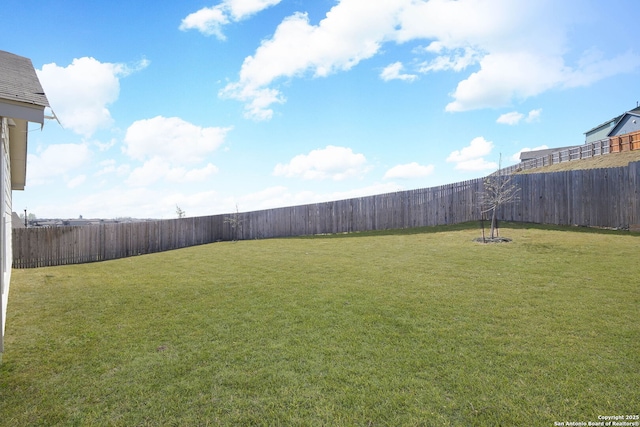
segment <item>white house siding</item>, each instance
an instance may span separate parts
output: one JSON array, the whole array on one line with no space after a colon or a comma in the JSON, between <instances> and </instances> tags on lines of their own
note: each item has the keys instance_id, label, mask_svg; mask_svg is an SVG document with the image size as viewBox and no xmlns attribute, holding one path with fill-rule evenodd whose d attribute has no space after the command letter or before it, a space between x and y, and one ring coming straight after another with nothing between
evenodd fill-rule
<instances>
[{"instance_id":1,"label":"white house siding","mask_svg":"<svg viewBox=\"0 0 640 427\"><path fill-rule=\"evenodd\" d=\"M0 353L4 352L4 336L12 261L12 230L11 226L12 208L12 190L23 190L25 185L28 126L28 122L44 124L44 110L49 104L30 59L0 50L0 186L0 256L0 293L1 297L0 316Z\"/></svg>"},{"instance_id":2,"label":"white house siding","mask_svg":"<svg viewBox=\"0 0 640 427\"><path fill-rule=\"evenodd\" d=\"M9 136L7 119L3 117L1 119L2 124L0 134L0 159L1 163L0 174L0 181L2 184L2 189L0 192L0 224L1 232L0 236L2 240L0 246L0 288L2 303L0 314L1 329L0 332L0 354L4 349L4 335L11 274L12 253L11 230L12 213L11 202L11 180L9 152Z\"/></svg>"}]
</instances>

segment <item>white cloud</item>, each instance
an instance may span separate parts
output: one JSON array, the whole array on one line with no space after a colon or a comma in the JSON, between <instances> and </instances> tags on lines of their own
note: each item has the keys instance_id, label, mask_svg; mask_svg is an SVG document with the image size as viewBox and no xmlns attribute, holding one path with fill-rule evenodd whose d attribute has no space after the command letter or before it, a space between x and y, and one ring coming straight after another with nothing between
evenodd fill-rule
<instances>
[{"instance_id":1,"label":"white cloud","mask_svg":"<svg viewBox=\"0 0 640 427\"><path fill-rule=\"evenodd\" d=\"M417 76L413 74L409 74L401 73L404 65L400 62L396 62L391 64L384 68L380 75L383 81L398 80L411 81L416 80Z\"/></svg>"},{"instance_id":2,"label":"white cloud","mask_svg":"<svg viewBox=\"0 0 640 427\"><path fill-rule=\"evenodd\" d=\"M162 159L158 157L154 157L147 161L140 167L134 169L125 182L127 185L142 187L151 185L163 179L167 182L179 183L198 182L203 181L210 176L218 172L218 168L210 163L201 168L188 169L179 166L177 167L172 166L170 162Z\"/></svg>"},{"instance_id":3,"label":"white cloud","mask_svg":"<svg viewBox=\"0 0 640 427\"><path fill-rule=\"evenodd\" d=\"M186 210L188 215L192 214L191 210L181 204L183 200L177 195L167 194L166 190L155 191L140 187L132 188L112 187L107 190L88 194L75 200L73 204L74 209L77 214L81 214L86 218L114 218L131 216L131 212L136 212L136 216L140 218L175 218L176 203L180 203L182 208ZM69 216L69 207L58 204L37 206L38 211L47 212L47 216L64 218Z\"/></svg>"},{"instance_id":4,"label":"white cloud","mask_svg":"<svg viewBox=\"0 0 640 427\"><path fill-rule=\"evenodd\" d=\"M420 178L425 177L432 174L435 169L433 165L421 165L416 162L413 162L408 164L398 165L391 168L386 172L383 178L386 179L409 179Z\"/></svg>"},{"instance_id":5,"label":"white cloud","mask_svg":"<svg viewBox=\"0 0 640 427\"><path fill-rule=\"evenodd\" d=\"M447 157L446 162L456 162L455 169L463 171L478 171L490 169L495 169L499 166L494 162L488 162L483 157L489 154L493 148L493 143L482 137L476 137L470 142L469 146L465 147L460 150L455 150Z\"/></svg>"},{"instance_id":6,"label":"white cloud","mask_svg":"<svg viewBox=\"0 0 640 427\"><path fill-rule=\"evenodd\" d=\"M271 39L263 41L253 56L246 57L242 65L238 82L229 84L220 91L220 96L239 100L248 104L245 113L246 117L258 120L269 119L274 112L269 107L274 103L285 101L279 90L267 87L282 77L289 78L309 72L316 77L324 77L336 72L349 70L361 61L375 55L385 40L393 31L396 21L397 5L392 2L370 2L359 0L342 0L327 13L325 18L317 25L310 25L307 13L297 13L284 19L279 25Z\"/></svg>"},{"instance_id":7,"label":"white cloud","mask_svg":"<svg viewBox=\"0 0 640 427\"><path fill-rule=\"evenodd\" d=\"M232 128L208 127L201 127L185 121L177 117L169 117L158 116L151 119L139 120L133 123L126 131L123 150L125 154L136 160L159 159L175 164L197 163L203 161L210 153L214 151L223 143L227 133Z\"/></svg>"},{"instance_id":8,"label":"white cloud","mask_svg":"<svg viewBox=\"0 0 640 427\"><path fill-rule=\"evenodd\" d=\"M81 185L85 182L86 178L86 175L82 174L75 177L67 181L67 187L71 189L75 188Z\"/></svg>"},{"instance_id":9,"label":"white cloud","mask_svg":"<svg viewBox=\"0 0 640 427\"><path fill-rule=\"evenodd\" d=\"M201 168L192 169L188 170L182 167L171 169L167 175L165 180L172 182L180 183L197 182L201 182L205 180L210 176L218 173L218 168L209 162L207 165Z\"/></svg>"},{"instance_id":10,"label":"white cloud","mask_svg":"<svg viewBox=\"0 0 640 427\"><path fill-rule=\"evenodd\" d=\"M438 53L442 52L443 48L444 50L445 48L442 42L437 41L433 41L426 47L422 47L416 48L416 52L418 52L423 49L424 49L425 52Z\"/></svg>"},{"instance_id":11,"label":"white cloud","mask_svg":"<svg viewBox=\"0 0 640 427\"><path fill-rule=\"evenodd\" d=\"M215 6L211 7L205 7L189 15L183 19L179 27L180 30L185 31L193 29L197 30L206 35L214 35L221 40L226 39L221 28L232 22L237 22L247 18L254 14L272 6L277 5L282 0L226 0Z\"/></svg>"},{"instance_id":12,"label":"white cloud","mask_svg":"<svg viewBox=\"0 0 640 427\"><path fill-rule=\"evenodd\" d=\"M446 106L447 111L457 112L483 108L501 107L510 103L514 98L523 100L536 95L557 86L564 81L566 70L561 57L543 56L524 51L515 53L504 53L488 54L480 61L481 69L459 83L453 95L455 100Z\"/></svg>"},{"instance_id":13,"label":"white cloud","mask_svg":"<svg viewBox=\"0 0 640 427\"><path fill-rule=\"evenodd\" d=\"M626 52L610 59L605 59L600 51L587 51L580 59L574 69L567 69L562 82L562 86L570 88L573 87L588 86L600 80L620 74L629 73L637 70L640 66L640 56L632 52Z\"/></svg>"},{"instance_id":14,"label":"white cloud","mask_svg":"<svg viewBox=\"0 0 640 427\"><path fill-rule=\"evenodd\" d=\"M311 192L305 192L308 196L302 196L294 194L285 186L272 186L259 191L241 196L239 198L229 199L226 204L228 213L236 210L236 204L239 210L243 211L256 210L309 203L308 194L314 194Z\"/></svg>"},{"instance_id":15,"label":"white cloud","mask_svg":"<svg viewBox=\"0 0 640 427\"><path fill-rule=\"evenodd\" d=\"M273 208L285 206L293 206L316 203L370 196L399 191L400 189L395 183L377 183L368 186L345 191L341 191L325 193L318 193L310 191L302 191L294 192L283 186L270 187L260 191L242 196L237 199L228 199L225 204L227 212L235 211L235 204L237 203L241 212Z\"/></svg>"},{"instance_id":16,"label":"white cloud","mask_svg":"<svg viewBox=\"0 0 640 427\"><path fill-rule=\"evenodd\" d=\"M238 80L230 83L220 91L220 96L245 102L245 117L264 121L272 117L274 104L285 102L285 97L277 86L279 79L297 77L309 74L315 77L324 77L336 72L349 70L357 64L380 53L385 43L424 40L430 44L414 54L435 56L422 62L417 71L423 73L438 71L462 72L474 65L476 69L462 78L452 92L452 100L445 109L452 112L508 106L515 100L523 100L552 89L589 85L601 79L637 69L640 65L640 56L630 52L607 60L590 51L575 65L566 63L568 30L576 19L575 2L569 1L559 4L555 1L515 2L511 0L462 0L454 1L436 0L426 1L402 0L379 2L360 0L340 0L317 25L311 25L306 13L298 13L283 19L271 38L262 42L253 55L246 58L241 68ZM409 80L415 78L413 73L401 73L401 66L394 62L380 74L383 79L403 78Z\"/></svg>"},{"instance_id":17,"label":"white cloud","mask_svg":"<svg viewBox=\"0 0 640 427\"><path fill-rule=\"evenodd\" d=\"M104 143L99 141L93 141L92 143L96 145L100 151L106 151L108 150L117 144L117 139L113 138L108 142Z\"/></svg>"},{"instance_id":18,"label":"white cloud","mask_svg":"<svg viewBox=\"0 0 640 427\"><path fill-rule=\"evenodd\" d=\"M524 115L523 114L516 111L512 112L511 112L503 114L496 120L496 122L502 124L515 125L519 123L524 117Z\"/></svg>"},{"instance_id":19,"label":"white cloud","mask_svg":"<svg viewBox=\"0 0 640 427\"><path fill-rule=\"evenodd\" d=\"M192 189L185 186L175 190L165 187L156 190L142 187L127 188L122 186L111 186L106 189L85 194L80 192L74 193L73 201L69 203L50 202L29 206L29 210L38 214L42 212L48 217L56 218L67 218L71 216L83 215L84 218L118 218L134 216L138 218L165 219L177 218L176 205L180 206L185 212L187 216L210 215L229 212L220 207L224 200L216 191L209 190L183 193Z\"/></svg>"},{"instance_id":20,"label":"white cloud","mask_svg":"<svg viewBox=\"0 0 640 427\"><path fill-rule=\"evenodd\" d=\"M469 146L465 147L460 150L456 150L451 153L446 160L448 162L462 162L487 155L490 153L493 148L493 144L491 141L487 141L484 137L476 137L471 141Z\"/></svg>"},{"instance_id":21,"label":"white cloud","mask_svg":"<svg viewBox=\"0 0 640 427\"><path fill-rule=\"evenodd\" d=\"M356 177L361 176L368 171L366 158L363 154L353 153L352 149L344 147L338 147L329 145L325 148L311 151L309 154L295 156L289 163L276 165L273 174L276 176L295 177L299 177L306 180L315 180L332 179L337 181L352 177Z\"/></svg>"},{"instance_id":22,"label":"white cloud","mask_svg":"<svg viewBox=\"0 0 640 427\"><path fill-rule=\"evenodd\" d=\"M236 209L225 209L226 200L219 195L217 191L208 190L194 193L187 193L175 192L164 194L159 200L159 205L163 207L163 213L160 215L165 218L174 218L177 216L176 211L176 206L179 206L185 213L186 217L201 216L205 216L223 213L230 213Z\"/></svg>"},{"instance_id":23,"label":"white cloud","mask_svg":"<svg viewBox=\"0 0 640 427\"><path fill-rule=\"evenodd\" d=\"M169 162L165 161L158 157L154 157L146 162L140 167L134 169L129 176L125 183L132 186L143 187L148 186L160 180L169 173L171 167Z\"/></svg>"},{"instance_id":24,"label":"white cloud","mask_svg":"<svg viewBox=\"0 0 640 427\"><path fill-rule=\"evenodd\" d=\"M524 99L562 85L569 69L564 62L563 55L566 50L566 28L575 15L568 4L559 5L549 0L522 3L505 0L462 0L458 1L440 1L418 2L403 10L398 38L401 42L420 38L435 39L426 50L439 56L427 62L422 71L452 70L461 71L472 65L478 64L479 69L460 81L452 94L453 100L445 109L453 112L509 105L513 99Z\"/></svg>"},{"instance_id":25,"label":"white cloud","mask_svg":"<svg viewBox=\"0 0 640 427\"><path fill-rule=\"evenodd\" d=\"M229 23L229 18L221 7L205 7L195 12L193 12L183 19L179 27L180 30L185 31L192 29L197 30L206 35L214 35L220 39L225 39L221 27Z\"/></svg>"},{"instance_id":26,"label":"white cloud","mask_svg":"<svg viewBox=\"0 0 640 427\"><path fill-rule=\"evenodd\" d=\"M258 88L244 87L240 82L227 84L219 93L219 97L234 99L245 102L245 118L252 119L258 121L262 121L271 119L273 115L273 110L269 107L273 104L277 103L281 104L285 102L285 98L278 90L267 88Z\"/></svg>"},{"instance_id":27,"label":"white cloud","mask_svg":"<svg viewBox=\"0 0 640 427\"><path fill-rule=\"evenodd\" d=\"M384 183L371 185L346 191L319 193L307 190L299 191L293 191L285 186L271 186L258 191L238 196L227 196L214 191L206 191L189 194L172 192L163 195L150 191L135 193L140 199L140 204L154 208L154 217L175 217L175 208L176 204L186 211L186 216L224 214L235 212L237 208L240 212L244 212L288 206L293 206L347 199L381 194L398 191L398 186L393 183ZM135 206L134 201L129 197L125 197L128 205ZM132 189L124 192L131 193Z\"/></svg>"},{"instance_id":28,"label":"white cloud","mask_svg":"<svg viewBox=\"0 0 640 427\"><path fill-rule=\"evenodd\" d=\"M528 114L526 120L527 123L532 123L538 121L539 121L542 111L542 109L534 109L536 110L531 110Z\"/></svg>"},{"instance_id":29,"label":"white cloud","mask_svg":"<svg viewBox=\"0 0 640 427\"><path fill-rule=\"evenodd\" d=\"M115 174L118 176L124 176L128 174L130 169L129 165L117 165L116 160L114 159L106 159L108 160L101 161L98 165L102 168L93 175L98 176L109 174Z\"/></svg>"},{"instance_id":30,"label":"white cloud","mask_svg":"<svg viewBox=\"0 0 640 427\"><path fill-rule=\"evenodd\" d=\"M91 152L86 144L55 144L47 147L37 154L28 154L27 159L27 167L28 181L29 185L38 185L46 183L56 178L64 177L67 174L83 166L91 158Z\"/></svg>"},{"instance_id":31,"label":"white cloud","mask_svg":"<svg viewBox=\"0 0 640 427\"><path fill-rule=\"evenodd\" d=\"M441 71L452 71L459 72L476 63L480 60L481 55L471 48L463 48L461 54L459 50L454 50L448 55L441 55L430 61L423 63L419 70L422 73Z\"/></svg>"},{"instance_id":32,"label":"white cloud","mask_svg":"<svg viewBox=\"0 0 640 427\"><path fill-rule=\"evenodd\" d=\"M395 36L398 41L405 42L418 39L432 40L438 43L429 45L432 52L439 52L444 49L451 49L477 45L477 46L505 42L500 38L520 26L524 26L528 14L534 13L535 7L527 4L516 4L508 0L467 0L451 1L436 0L432 1L406 1L396 2L399 14L399 24Z\"/></svg>"},{"instance_id":33,"label":"white cloud","mask_svg":"<svg viewBox=\"0 0 640 427\"><path fill-rule=\"evenodd\" d=\"M250 16L272 6L279 4L281 0L226 0L222 3L227 6L235 21L240 20Z\"/></svg>"},{"instance_id":34,"label":"white cloud","mask_svg":"<svg viewBox=\"0 0 640 427\"><path fill-rule=\"evenodd\" d=\"M118 79L148 67L149 61L143 60L132 66L118 63L103 63L91 57L75 58L68 67L60 67L54 63L46 64L37 73L52 107L63 126L79 134L89 137L98 129L110 126L113 121L108 106L118 99L120 87Z\"/></svg>"},{"instance_id":35,"label":"white cloud","mask_svg":"<svg viewBox=\"0 0 640 427\"><path fill-rule=\"evenodd\" d=\"M526 118L524 114L515 111L503 114L495 121L500 124L515 125L519 124L524 118L527 123L532 123L538 121L542 113L542 109L538 109L532 110L526 115Z\"/></svg>"}]
</instances>

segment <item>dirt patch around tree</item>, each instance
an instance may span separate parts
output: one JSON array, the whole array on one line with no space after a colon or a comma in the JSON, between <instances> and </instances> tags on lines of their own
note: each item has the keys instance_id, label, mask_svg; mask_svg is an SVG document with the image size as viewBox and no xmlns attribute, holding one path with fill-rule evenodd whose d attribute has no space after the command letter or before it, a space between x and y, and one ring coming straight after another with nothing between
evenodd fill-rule
<instances>
[{"instance_id":1,"label":"dirt patch around tree","mask_svg":"<svg viewBox=\"0 0 640 427\"><path fill-rule=\"evenodd\" d=\"M512 241L512 239L504 237L496 237L492 238L488 237L482 238L484 237L481 237L474 239L475 242L484 244L493 243L507 243Z\"/></svg>"}]
</instances>

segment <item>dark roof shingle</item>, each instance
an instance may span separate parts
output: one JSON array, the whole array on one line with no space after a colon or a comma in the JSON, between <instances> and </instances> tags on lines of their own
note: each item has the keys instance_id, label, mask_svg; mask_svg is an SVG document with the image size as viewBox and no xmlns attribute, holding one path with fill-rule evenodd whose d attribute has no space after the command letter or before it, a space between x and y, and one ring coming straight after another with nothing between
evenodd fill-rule
<instances>
[{"instance_id":1,"label":"dark roof shingle","mask_svg":"<svg viewBox=\"0 0 640 427\"><path fill-rule=\"evenodd\" d=\"M5 51L0 51L0 99L2 99L36 105L44 107L50 107L47 98L37 76L31 60Z\"/></svg>"}]
</instances>

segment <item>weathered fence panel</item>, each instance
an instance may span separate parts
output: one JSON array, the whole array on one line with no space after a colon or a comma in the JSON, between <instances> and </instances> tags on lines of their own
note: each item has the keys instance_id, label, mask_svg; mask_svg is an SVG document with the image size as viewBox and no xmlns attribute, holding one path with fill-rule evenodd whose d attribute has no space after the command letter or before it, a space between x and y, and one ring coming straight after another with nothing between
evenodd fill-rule
<instances>
[{"instance_id":1,"label":"weathered fence panel","mask_svg":"<svg viewBox=\"0 0 640 427\"><path fill-rule=\"evenodd\" d=\"M540 174L525 174L513 175L513 182L520 190L518 203L502 206L499 215L503 220L563 225L574 225L619 228L626 228L640 223L640 162L634 162L625 167L581 170Z\"/></svg>"},{"instance_id":2,"label":"weathered fence panel","mask_svg":"<svg viewBox=\"0 0 640 427\"><path fill-rule=\"evenodd\" d=\"M13 229L13 268L29 268L100 261L164 251L220 241L255 239L431 226L458 223L481 219L480 202L484 187L483 178L431 188L419 189L337 201L231 214L144 222L70 227ZM500 207L498 215L501 220L539 223L624 228L640 225L640 161L625 167L536 174L513 175L513 184L519 188L518 201Z\"/></svg>"}]
</instances>

